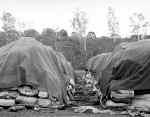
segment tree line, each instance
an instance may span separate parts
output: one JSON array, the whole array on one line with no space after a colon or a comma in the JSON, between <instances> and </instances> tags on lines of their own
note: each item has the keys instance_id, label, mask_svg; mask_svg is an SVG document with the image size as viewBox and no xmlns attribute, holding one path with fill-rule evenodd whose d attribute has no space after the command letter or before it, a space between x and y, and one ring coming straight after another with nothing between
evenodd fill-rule
<instances>
[{"instance_id":1,"label":"tree line","mask_svg":"<svg viewBox=\"0 0 150 117\"><path fill-rule=\"evenodd\" d=\"M108 52L112 51L114 47L118 44L122 42L128 41L136 41L142 39L148 38L148 40L150 36L147 33L149 25L149 20L148 22L142 13L134 13L129 17L131 24L129 25L131 28L131 33L132 33L131 37L127 38L121 38L120 33L119 21L115 14L115 10L111 7L109 7L108 10L108 17L107 15L108 23L107 21L108 26L109 36L107 36L97 37L95 33L93 32L89 32L86 36L86 32L88 24L88 19L86 16L86 12L79 10L80 9L75 10L73 17L71 21L71 25L73 29L73 31L70 36L67 31L64 29L59 30L53 29L48 27L43 29L41 33L40 33L35 29L28 29L24 30L26 24L22 22L18 22L16 18L9 12L4 12L1 18L2 25L1 29L4 31L0 31L0 47L18 39L20 39L21 36L32 37L44 44L50 46L51 46L55 49L62 52L69 61L73 64L74 68L79 69L84 68L87 60L91 57L104 52Z\"/></svg>"}]
</instances>

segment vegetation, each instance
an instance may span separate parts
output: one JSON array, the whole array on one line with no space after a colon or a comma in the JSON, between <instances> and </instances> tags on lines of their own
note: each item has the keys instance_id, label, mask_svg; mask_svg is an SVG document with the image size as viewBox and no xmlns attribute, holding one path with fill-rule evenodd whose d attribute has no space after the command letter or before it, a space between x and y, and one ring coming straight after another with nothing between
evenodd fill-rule
<instances>
[{"instance_id":1,"label":"vegetation","mask_svg":"<svg viewBox=\"0 0 150 117\"><path fill-rule=\"evenodd\" d=\"M74 12L73 20L72 18L71 24L74 31L75 32L80 33L82 36L85 35L87 27L88 20L86 16L86 12L82 11L78 9Z\"/></svg>"},{"instance_id":2,"label":"vegetation","mask_svg":"<svg viewBox=\"0 0 150 117\"><path fill-rule=\"evenodd\" d=\"M150 25L148 21L147 21L142 13L133 13L131 17L130 16L130 21L131 25L130 23L131 31L131 32L133 35L137 35L138 40L143 39L143 36L146 35L147 35L147 30L149 29L147 29Z\"/></svg>"},{"instance_id":3,"label":"vegetation","mask_svg":"<svg viewBox=\"0 0 150 117\"><path fill-rule=\"evenodd\" d=\"M119 23L115 15L115 14L114 10L110 7L109 6L108 13L108 27L110 32L110 36L108 38L107 36L97 37L95 33L93 32L89 32L86 37L85 33L87 26L88 19L86 17L86 13L82 11L78 10L74 12L74 15L71 23L73 28L74 32L73 31L70 37L68 33L65 29L62 29L58 31L48 27L43 29L43 30L40 34L36 29L18 30L17 31L17 27L23 27L21 26L25 27L23 23L21 23L17 26L18 24L16 19L12 14L8 12L4 12L2 17L1 18L2 23L3 23L2 27L3 31L0 31L0 47L5 45L13 41L18 39L22 36L32 37L44 44L52 47L56 50L62 52L65 56L72 64L75 69L84 69L86 64L86 62L90 57L106 52L111 52L116 45L122 42L128 42L135 41L139 40L139 35L143 35L143 39L150 39L150 35L147 35L147 30L146 30L149 25L149 22L145 19L144 15L140 13L136 13L134 14L130 17L131 25L130 24L132 34L130 38L122 38L119 36L117 38L114 36L119 35L119 24ZM116 40L114 42L114 37ZM144 30L143 32L140 30Z\"/></svg>"},{"instance_id":4,"label":"vegetation","mask_svg":"<svg viewBox=\"0 0 150 117\"><path fill-rule=\"evenodd\" d=\"M112 7L108 7L108 18L107 16L108 20L107 22L108 24L108 28L110 36L111 37L113 38L114 37L118 35L119 35L119 23L116 16L115 17L115 12L113 8Z\"/></svg>"}]
</instances>

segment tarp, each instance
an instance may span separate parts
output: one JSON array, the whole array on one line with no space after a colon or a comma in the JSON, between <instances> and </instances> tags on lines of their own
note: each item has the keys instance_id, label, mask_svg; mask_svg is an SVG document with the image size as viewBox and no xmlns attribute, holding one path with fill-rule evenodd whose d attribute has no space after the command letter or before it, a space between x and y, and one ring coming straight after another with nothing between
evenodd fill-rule
<instances>
[{"instance_id":1,"label":"tarp","mask_svg":"<svg viewBox=\"0 0 150 117\"><path fill-rule=\"evenodd\" d=\"M123 43L117 46L114 50L109 58L109 65L107 62L106 68L101 71L102 72L102 76L99 77L99 85L102 92L104 95L109 89L109 91L122 89L129 90L127 89L136 90L145 90L150 89L150 46L150 40L142 40L140 41L127 43ZM101 66L98 66L100 67L96 69L101 69ZM105 60L101 61L104 62L104 61Z\"/></svg>"},{"instance_id":2,"label":"tarp","mask_svg":"<svg viewBox=\"0 0 150 117\"><path fill-rule=\"evenodd\" d=\"M87 63L87 69L91 69L89 70L94 71L98 72L104 70L109 63L109 59L111 56L111 52L107 53L103 53L95 56L89 59Z\"/></svg>"},{"instance_id":3,"label":"tarp","mask_svg":"<svg viewBox=\"0 0 150 117\"><path fill-rule=\"evenodd\" d=\"M95 56L91 58L87 61L87 65L86 65L88 70L91 72L93 72L95 76L95 79L98 81L101 76L102 78L102 71L109 65L111 58L111 54L113 53L110 52L108 53L103 53Z\"/></svg>"},{"instance_id":4,"label":"tarp","mask_svg":"<svg viewBox=\"0 0 150 117\"><path fill-rule=\"evenodd\" d=\"M65 58L61 53L55 51L50 47L44 45L32 38L26 38L24 37L5 46L0 48L0 89L15 87L16 87L23 84L30 84L40 89L41 90L45 90L49 92L50 97L58 97L61 101L66 99L66 82L71 79L74 80L73 77L73 69L71 65Z\"/></svg>"},{"instance_id":5,"label":"tarp","mask_svg":"<svg viewBox=\"0 0 150 117\"><path fill-rule=\"evenodd\" d=\"M139 41L130 43L123 44L117 47L113 54L112 59L112 65L113 67L112 76L110 79L110 88L111 90L126 89L141 90L145 90L150 89L150 84L149 86L150 80L150 40L143 40ZM123 48L120 48L121 47Z\"/></svg>"}]
</instances>

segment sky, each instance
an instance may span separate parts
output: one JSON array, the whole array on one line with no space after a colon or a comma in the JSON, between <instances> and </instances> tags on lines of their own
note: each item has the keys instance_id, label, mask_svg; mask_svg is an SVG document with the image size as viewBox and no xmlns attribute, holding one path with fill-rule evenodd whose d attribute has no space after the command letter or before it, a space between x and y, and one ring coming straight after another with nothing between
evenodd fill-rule
<instances>
[{"instance_id":1,"label":"sky","mask_svg":"<svg viewBox=\"0 0 150 117\"><path fill-rule=\"evenodd\" d=\"M107 18L108 7L110 6L115 9L115 14L118 19L120 26L120 35L123 36L127 36L130 34L129 27L130 23L129 21L129 17L135 12L142 12L144 15L146 19L150 21L150 0L0 0L0 17L4 11L7 11L11 13L18 21L23 22L26 24L26 28L33 28L40 32L41 32L43 28L65 29L70 33L73 31L71 27L71 20L73 16L73 12L77 9L79 9L86 12L87 13L88 23L87 28L87 32L91 31L95 32L97 36L101 36L108 35L108 31ZM0 21L0 28L2 24Z\"/></svg>"}]
</instances>

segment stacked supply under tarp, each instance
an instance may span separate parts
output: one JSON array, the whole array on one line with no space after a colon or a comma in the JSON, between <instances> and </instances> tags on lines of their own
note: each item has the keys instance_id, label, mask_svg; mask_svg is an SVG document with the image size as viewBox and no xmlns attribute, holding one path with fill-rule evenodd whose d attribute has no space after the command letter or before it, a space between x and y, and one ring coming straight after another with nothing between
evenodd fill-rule
<instances>
[{"instance_id":1,"label":"stacked supply under tarp","mask_svg":"<svg viewBox=\"0 0 150 117\"><path fill-rule=\"evenodd\" d=\"M103 53L95 56L89 59L86 66L88 67L86 68L92 71L98 72L104 70L107 66L108 63L109 65L109 59L110 61L109 57L110 58L112 53L111 52L107 53Z\"/></svg>"},{"instance_id":2,"label":"stacked supply under tarp","mask_svg":"<svg viewBox=\"0 0 150 117\"><path fill-rule=\"evenodd\" d=\"M86 66L88 71L90 71L95 77L97 81L98 81L101 76L102 78L102 71L108 66L111 61L111 59L112 53L110 52L108 53L104 53L97 55L93 57L88 60Z\"/></svg>"},{"instance_id":3,"label":"stacked supply under tarp","mask_svg":"<svg viewBox=\"0 0 150 117\"><path fill-rule=\"evenodd\" d=\"M112 77L107 78L109 79L109 88L111 91L118 90L149 90L150 88L150 84L149 86L150 80L150 40L143 40L135 42L129 43L128 43L117 46L113 53L112 58L110 65L108 65L108 68L112 68L112 73L111 71Z\"/></svg>"},{"instance_id":4,"label":"stacked supply under tarp","mask_svg":"<svg viewBox=\"0 0 150 117\"><path fill-rule=\"evenodd\" d=\"M99 61L97 64L96 71L101 72L101 75L97 74L95 74L99 76L95 76L98 78L99 86L101 90L102 94L108 98L112 98L116 101L120 99L124 101L134 97L134 95L141 95L145 93L150 93L150 84L149 86L150 80L150 40L140 40L140 41L128 43L123 43L117 46L113 51L110 56L109 55L106 59L102 59L102 57L99 57ZM101 67L105 66L103 69ZM89 68L92 69L93 67Z\"/></svg>"},{"instance_id":5,"label":"stacked supply under tarp","mask_svg":"<svg viewBox=\"0 0 150 117\"><path fill-rule=\"evenodd\" d=\"M7 45L0 48L0 89L5 90L3 89L17 88L22 85L30 85L39 90L48 92L49 98L50 99L56 98L57 99L62 103L67 103L68 100L67 95L67 89L66 82L70 81L74 81L73 70L70 63L68 62L62 54L55 51L50 47L44 45L32 38L26 38L24 37Z\"/></svg>"}]
</instances>

